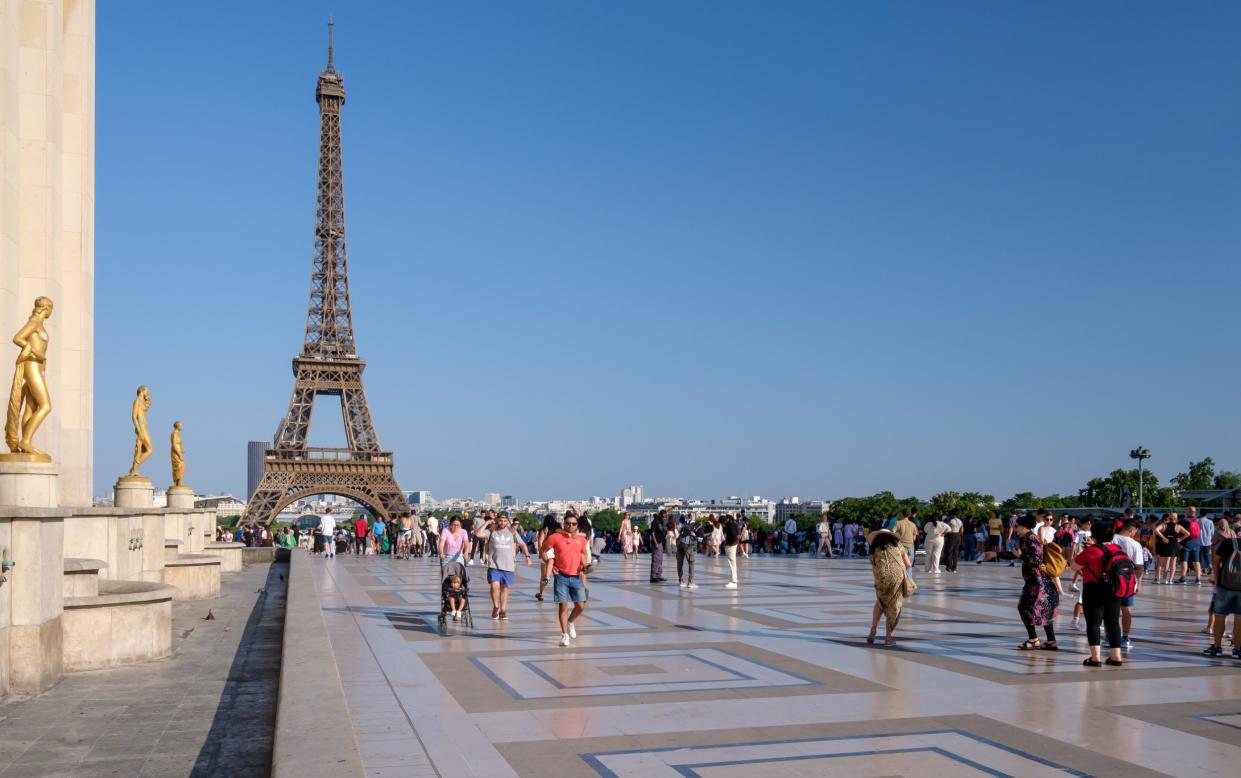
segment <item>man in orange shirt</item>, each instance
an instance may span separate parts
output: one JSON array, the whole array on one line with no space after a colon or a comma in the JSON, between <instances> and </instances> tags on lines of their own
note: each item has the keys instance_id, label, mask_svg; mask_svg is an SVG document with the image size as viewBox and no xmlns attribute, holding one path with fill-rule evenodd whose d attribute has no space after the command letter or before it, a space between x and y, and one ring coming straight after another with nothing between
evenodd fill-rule
<instances>
[{"instance_id":1,"label":"man in orange shirt","mask_svg":"<svg viewBox=\"0 0 1241 778\"><path fill-rule=\"evenodd\" d=\"M562 530L551 534L544 542L543 557L552 560L554 575L554 600L558 604L559 620L562 631L560 646L567 647L577 635L574 623L584 610L587 599L587 595L582 573L583 561L587 551L586 538L578 533L578 518L570 513L565 519ZM571 613L568 607L572 602Z\"/></svg>"}]
</instances>

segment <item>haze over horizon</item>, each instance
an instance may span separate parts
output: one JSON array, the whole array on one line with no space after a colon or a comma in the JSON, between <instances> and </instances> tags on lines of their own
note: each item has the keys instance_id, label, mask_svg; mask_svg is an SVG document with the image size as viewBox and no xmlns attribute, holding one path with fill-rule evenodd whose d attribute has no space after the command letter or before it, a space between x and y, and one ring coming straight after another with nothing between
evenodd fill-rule
<instances>
[{"instance_id":1,"label":"haze over horizon","mask_svg":"<svg viewBox=\"0 0 1241 778\"><path fill-rule=\"evenodd\" d=\"M133 441L128 415L135 386L151 385L154 455L142 470L161 488L169 483L167 441L173 419L183 419L189 486L244 496L246 441L270 438L287 405L306 318L318 133L313 87L325 60L325 19L336 16L336 62L348 93L342 124L352 308L371 410L401 486L447 496L588 497L640 482L650 495L834 498L883 491L927 497L940 490L1074 494L1090 478L1132 464L1126 453L1140 443L1155 454L1146 464L1164 480L1206 455L1222 469L1241 469L1235 425L1235 314L1210 294L1241 282L1241 104L1234 95L1241 7L1121 3L1028 5L747 3L474 5L286 3L111 4L97 11L97 83L95 494L127 470ZM311 445L344 441L332 398L319 399Z\"/></svg>"}]
</instances>

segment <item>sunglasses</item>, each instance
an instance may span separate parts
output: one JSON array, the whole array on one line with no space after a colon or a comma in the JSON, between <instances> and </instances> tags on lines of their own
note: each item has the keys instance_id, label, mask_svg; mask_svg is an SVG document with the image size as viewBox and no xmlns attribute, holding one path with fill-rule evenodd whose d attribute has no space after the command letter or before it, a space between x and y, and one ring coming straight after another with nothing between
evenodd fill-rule
<instances>
[{"instance_id":1,"label":"sunglasses","mask_svg":"<svg viewBox=\"0 0 1241 778\"><path fill-rule=\"evenodd\" d=\"M577 522L576 521L573 521L569 522L565 522L566 526L577 526Z\"/></svg>"}]
</instances>

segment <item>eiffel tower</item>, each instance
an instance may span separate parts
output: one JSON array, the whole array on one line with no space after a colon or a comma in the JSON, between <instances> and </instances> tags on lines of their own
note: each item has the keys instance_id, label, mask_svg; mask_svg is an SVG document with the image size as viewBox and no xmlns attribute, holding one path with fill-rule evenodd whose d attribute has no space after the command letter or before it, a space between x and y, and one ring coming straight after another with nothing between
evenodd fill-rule
<instances>
[{"instance_id":1,"label":"eiffel tower","mask_svg":"<svg viewBox=\"0 0 1241 778\"><path fill-rule=\"evenodd\" d=\"M332 24L329 20L327 67L319 76L316 97L320 114L320 139L316 213L310 295L303 350L292 362L295 383L288 409L265 456L263 478L248 502L242 522L247 525L264 525L272 521L287 504L314 494L336 494L351 498L386 520L410 509L394 478L392 453L381 450L361 381L365 363L357 356L349 302L345 232L340 117L345 95L342 76L335 71L333 61ZM315 398L320 395L339 396L345 428L347 448L307 448L307 441Z\"/></svg>"}]
</instances>

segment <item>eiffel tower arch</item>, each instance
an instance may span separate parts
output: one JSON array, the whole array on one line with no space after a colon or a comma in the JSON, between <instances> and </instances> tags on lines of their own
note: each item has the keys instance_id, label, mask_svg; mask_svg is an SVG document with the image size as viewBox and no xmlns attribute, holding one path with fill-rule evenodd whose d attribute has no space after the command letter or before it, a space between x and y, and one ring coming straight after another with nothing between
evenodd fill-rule
<instances>
[{"instance_id":1,"label":"eiffel tower arch","mask_svg":"<svg viewBox=\"0 0 1241 778\"><path fill-rule=\"evenodd\" d=\"M293 360L294 385L288 409L274 435L272 447L265 451L263 478L248 502L242 521L247 525L268 524L290 503L316 494L338 494L359 502L385 521L410 509L394 477L392 454L381 449L361 380L366 363L357 356L351 317L346 252L340 117L345 98L343 79L334 69L332 31L330 22L327 67L319 76L316 97L321 118L317 194L310 296L303 349ZM315 400L324 396L338 397L344 422L346 442L345 448L309 448L307 443Z\"/></svg>"}]
</instances>

